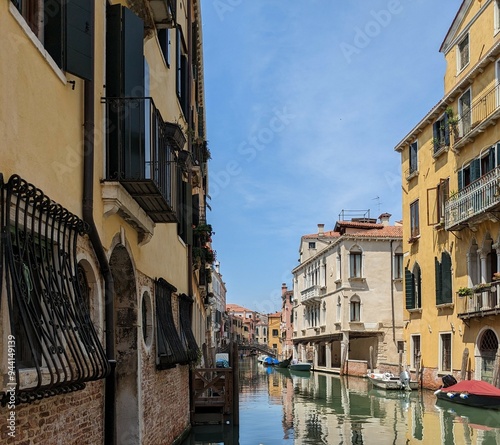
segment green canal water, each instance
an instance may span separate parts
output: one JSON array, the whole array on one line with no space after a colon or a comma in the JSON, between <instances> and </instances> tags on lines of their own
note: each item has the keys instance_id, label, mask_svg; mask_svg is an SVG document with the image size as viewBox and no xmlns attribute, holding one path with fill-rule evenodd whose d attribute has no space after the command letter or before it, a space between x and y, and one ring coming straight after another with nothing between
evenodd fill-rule
<instances>
[{"instance_id":1,"label":"green canal water","mask_svg":"<svg viewBox=\"0 0 500 445\"><path fill-rule=\"evenodd\" d=\"M366 379L333 375L319 372L292 374L288 371L262 366L253 356L240 359L240 416L239 427L228 425L224 426L196 427L183 445L206 445L213 444L236 445L363 445L408 444L451 445L500 445L500 411L467 408L441 401L437 402L433 392L427 390L407 392L375 390Z\"/></svg>"}]
</instances>

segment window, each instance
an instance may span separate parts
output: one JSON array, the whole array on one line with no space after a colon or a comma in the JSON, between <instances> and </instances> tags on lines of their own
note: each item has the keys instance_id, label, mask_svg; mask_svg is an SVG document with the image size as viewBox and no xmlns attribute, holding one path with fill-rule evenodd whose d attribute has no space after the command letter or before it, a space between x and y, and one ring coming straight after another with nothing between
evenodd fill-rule
<instances>
[{"instance_id":1,"label":"window","mask_svg":"<svg viewBox=\"0 0 500 445\"><path fill-rule=\"evenodd\" d=\"M411 338L411 366L414 370L415 369L420 366L420 354L421 350L420 343L420 335L412 335Z\"/></svg>"},{"instance_id":2,"label":"window","mask_svg":"<svg viewBox=\"0 0 500 445\"><path fill-rule=\"evenodd\" d=\"M417 172L418 170L418 141L415 141L410 145L409 150L409 173L410 175Z\"/></svg>"},{"instance_id":3,"label":"window","mask_svg":"<svg viewBox=\"0 0 500 445\"><path fill-rule=\"evenodd\" d=\"M451 338L451 333L441 333L440 336L440 371L445 372L451 372L451 362L452 358L451 345L452 347Z\"/></svg>"},{"instance_id":4,"label":"window","mask_svg":"<svg viewBox=\"0 0 500 445\"><path fill-rule=\"evenodd\" d=\"M277 329L273 329L272 332L272 336L275 337L279 336L279 331Z\"/></svg>"},{"instance_id":5,"label":"window","mask_svg":"<svg viewBox=\"0 0 500 445\"><path fill-rule=\"evenodd\" d=\"M91 20L92 7L90 2L86 0L73 0L69 1L57 0L11 0L26 21L29 27L41 42L56 64L62 69L84 79L91 80L93 76L91 58L91 28L93 24Z\"/></svg>"},{"instance_id":6,"label":"window","mask_svg":"<svg viewBox=\"0 0 500 445\"><path fill-rule=\"evenodd\" d=\"M405 269L405 306L407 310L420 309L421 307L421 273L419 265L415 264L412 271Z\"/></svg>"},{"instance_id":7,"label":"window","mask_svg":"<svg viewBox=\"0 0 500 445\"><path fill-rule=\"evenodd\" d=\"M446 201L449 197L449 178L440 180L437 190L437 210L438 222L445 218L445 205Z\"/></svg>"},{"instance_id":8,"label":"window","mask_svg":"<svg viewBox=\"0 0 500 445\"><path fill-rule=\"evenodd\" d=\"M394 276L393 274L394 279L399 279L399 280L403 278L403 253L396 252L394 256Z\"/></svg>"},{"instance_id":9,"label":"window","mask_svg":"<svg viewBox=\"0 0 500 445\"><path fill-rule=\"evenodd\" d=\"M419 201L417 200L410 204L410 236L412 239L417 237L420 235L419 226Z\"/></svg>"},{"instance_id":10,"label":"window","mask_svg":"<svg viewBox=\"0 0 500 445\"><path fill-rule=\"evenodd\" d=\"M458 43L457 47L458 53L457 55L458 71L464 70L463 69L468 65L469 61L469 36L468 34Z\"/></svg>"},{"instance_id":11,"label":"window","mask_svg":"<svg viewBox=\"0 0 500 445\"><path fill-rule=\"evenodd\" d=\"M77 245L84 244L85 224L78 217L54 202L35 186L14 175L5 183L0 184L0 213L4 216L0 222L0 231L3 235L0 262L5 279L3 296L9 309L6 314L10 330L16 341L16 352L15 371L28 368L26 379L18 380L16 389L21 404L46 397L84 388L86 382L104 378L108 371L108 361L90 316L90 291L84 270L76 261Z\"/></svg>"},{"instance_id":12,"label":"window","mask_svg":"<svg viewBox=\"0 0 500 445\"><path fill-rule=\"evenodd\" d=\"M168 68L170 68L171 62L171 37L170 28L165 28L167 29L162 29L158 30L158 38L160 45L161 50L166 64Z\"/></svg>"},{"instance_id":13,"label":"window","mask_svg":"<svg viewBox=\"0 0 500 445\"><path fill-rule=\"evenodd\" d=\"M349 254L350 266L350 278L362 278L362 253L358 246L351 249Z\"/></svg>"},{"instance_id":14,"label":"window","mask_svg":"<svg viewBox=\"0 0 500 445\"><path fill-rule=\"evenodd\" d=\"M469 89L459 98L458 103L458 112L460 117L459 124L459 137L462 137L469 133L471 129L471 90Z\"/></svg>"},{"instance_id":15,"label":"window","mask_svg":"<svg viewBox=\"0 0 500 445\"><path fill-rule=\"evenodd\" d=\"M400 353L404 353L404 341L397 341L397 352Z\"/></svg>"},{"instance_id":16,"label":"window","mask_svg":"<svg viewBox=\"0 0 500 445\"><path fill-rule=\"evenodd\" d=\"M445 112L445 114L433 124L433 143L434 153L436 153L442 148L450 145L450 136L448 120L448 116Z\"/></svg>"},{"instance_id":17,"label":"window","mask_svg":"<svg viewBox=\"0 0 500 445\"><path fill-rule=\"evenodd\" d=\"M310 249L315 249L316 247L316 243L314 242L309 242L308 247Z\"/></svg>"},{"instance_id":18,"label":"window","mask_svg":"<svg viewBox=\"0 0 500 445\"><path fill-rule=\"evenodd\" d=\"M483 152L481 156L471 160L469 164L465 166L458 171L458 189L460 190L467 186L471 183L493 170L497 164L497 148L495 144L487 150Z\"/></svg>"},{"instance_id":19,"label":"window","mask_svg":"<svg viewBox=\"0 0 500 445\"><path fill-rule=\"evenodd\" d=\"M186 54L182 30L179 25L177 28L176 43L176 68L177 72L176 81L176 92L185 118L188 120L189 114L188 82L188 60Z\"/></svg>"},{"instance_id":20,"label":"window","mask_svg":"<svg viewBox=\"0 0 500 445\"><path fill-rule=\"evenodd\" d=\"M494 30L495 34L500 31L500 0L495 0L494 5Z\"/></svg>"},{"instance_id":21,"label":"window","mask_svg":"<svg viewBox=\"0 0 500 445\"><path fill-rule=\"evenodd\" d=\"M359 322L361 318L360 317L360 307L361 309L360 298L357 296L353 296L350 301L350 321L353 322Z\"/></svg>"},{"instance_id":22,"label":"window","mask_svg":"<svg viewBox=\"0 0 500 445\"><path fill-rule=\"evenodd\" d=\"M451 262L451 256L446 252L442 252L441 262L435 257L435 273L436 295L436 305L452 303L452 297Z\"/></svg>"}]
</instances>

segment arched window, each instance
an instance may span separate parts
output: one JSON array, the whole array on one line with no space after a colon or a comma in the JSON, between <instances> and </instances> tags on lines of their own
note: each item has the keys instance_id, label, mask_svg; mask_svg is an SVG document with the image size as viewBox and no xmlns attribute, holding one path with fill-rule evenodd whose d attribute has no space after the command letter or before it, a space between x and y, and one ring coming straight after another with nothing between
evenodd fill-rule
<instances>
[{"instance_id":1,"label":"arched window","mask_svg":"<svg viewBox=\"0 0 500 445\"><path fill-rule=\"evenodd\" d=\"M453 299L452 300L451 269L451 257L447 252L443 252L441 257L441 261L440 263L436 257L435 260L435 272L436 294L436 305L444 304L448 303L452 303Z\"/></svg>"},{"instance_id":2,"label":"arched window","mask_svg":"<svg viewBox=\"0 0 500 445\"><path fill-rule=\"evenodd\" d=\"M483 333L479 342L479 348L481 360L481 379L490 383L493 383L494 366L495 362L496 353L498 349L498 339L494 331L488 329Z\"/></svg>"},{"instance_id":3,"label":"arched window","mask_svg":"<svg viewBox=\"0 0 500 445\"><path fill-rule=\"evenodd\" d=\"M417 309L421 308L421 272L418 263L416 263L411 272L409 269L405 269L405 286L406 308L408 310Z\"/></svg>"},{"instance_id":4,"label":"arched window","mask_svg":"<svg viewBox=\"0 0 500 445\"><path fill-rule=\"evenodd\" d=\"M359 296L355 295L350 300L350 321L352 322L356 322L360 321L361 317L360 316L360 312L361 304Z\"/></svg>"}]
</instances>

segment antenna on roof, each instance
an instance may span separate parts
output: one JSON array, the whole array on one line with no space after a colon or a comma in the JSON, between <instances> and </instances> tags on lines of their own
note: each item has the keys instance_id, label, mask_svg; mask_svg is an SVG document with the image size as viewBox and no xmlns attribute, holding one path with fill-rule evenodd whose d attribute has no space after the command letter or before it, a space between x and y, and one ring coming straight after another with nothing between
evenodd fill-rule
<instances>
[{"instance_id":1,"label":"antenna on roof","mask_svg":"<svg viewBox=\"0 0 500 445\"><path fill-rule=\"evenodd\" d=\"M381 205L380 198L381 197L377 196L371 200L377 200L378 214L380 214L381 210Z\"/></svg>"}]
</instances>

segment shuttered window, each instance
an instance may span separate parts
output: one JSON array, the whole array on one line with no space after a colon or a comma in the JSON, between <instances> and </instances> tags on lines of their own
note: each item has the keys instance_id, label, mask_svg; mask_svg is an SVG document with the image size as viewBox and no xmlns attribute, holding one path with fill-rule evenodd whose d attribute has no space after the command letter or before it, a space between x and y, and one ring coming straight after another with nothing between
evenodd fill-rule
<instances>
[{"instance_id":1,"label":"shuttered window","mask_svg":"<svg viewBox=\"0 0 500 445\"><path fill-rule=\"evenodd\" d=\"M14 5L20 12L33 32L40 40L49 54L61 69L84 79L91 80L93 76L92 69L92 17L93 1L86 0L13 0Z\"/></svg>"},{"instance_id":2,"label":"shuttered window","mask_svg":"<svg viewBox=\"0 0 500 445\"><path fill-rule=\"evenodd\" d=\"M417 309L421 308L421 279L420 268L418 264L416 264L413 269L413 272L406 268L405 271L405 306L407 310Z\"/></svg>"},{"instance_id":3,"label":"shuttered window","mask_svg":"<svg viewBox=\"0 0 500 445\"><path fill-rule=\"evenodd\" d=\"M443 252L441 258L441 262L435 257L435 271L436 293L436 305L452 303L453 301L452 294L451 271L451 257L447 252Z\"/></svg>"}]
</instances>

